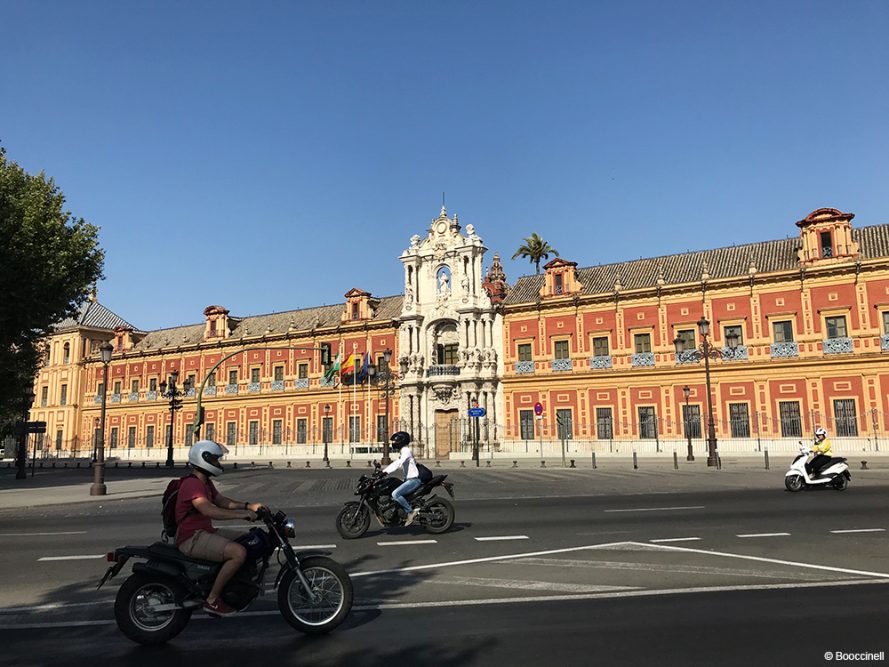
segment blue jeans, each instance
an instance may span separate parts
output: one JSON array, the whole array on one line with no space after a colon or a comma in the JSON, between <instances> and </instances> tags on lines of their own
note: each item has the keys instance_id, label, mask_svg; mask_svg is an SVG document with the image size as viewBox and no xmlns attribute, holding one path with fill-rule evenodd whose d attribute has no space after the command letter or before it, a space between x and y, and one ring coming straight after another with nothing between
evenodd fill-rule
<instances>
[{"instance_id":1,"label":"blue jeans","mask_svg":"<svg viewBox=\"0 0 889 667\"><path fill-rule=\"evenodd\" d=\"M421 486L421 481L417 478L413 478L407 480L404 482L392 492L392 498L403 507L406 512L410 512L412 508L410 504L404 496L410 493Z\"/></svg>"}]
</instances>

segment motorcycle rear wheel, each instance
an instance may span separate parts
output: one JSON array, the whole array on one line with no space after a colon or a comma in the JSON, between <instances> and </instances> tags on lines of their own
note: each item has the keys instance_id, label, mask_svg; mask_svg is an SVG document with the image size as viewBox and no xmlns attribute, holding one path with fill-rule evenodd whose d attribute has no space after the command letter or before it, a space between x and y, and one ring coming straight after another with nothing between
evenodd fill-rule
<instances>
[{"instance_id":1,"label":"motorcycle rear wheel","mask_svg":"<svg viewBox=\"0 0 889 667\"><path fill-rule=\"evenodd\" d=\"M351 610L353 599L353 590L351 581L343 566L328 557L314 556L300 560L300 570L318 599L312 600L303 587L299 578L293 570L289 570L284 574L278 589L278 605L283 618L295 629L306 634L325 634L339 626Z\"/></svg>"},{"instance_id":2,"label":"motorcycle rear wheel","mask_svg":"<svg viewBox=\"0 0 889 667\"><path fill-rule=\"evenodd\" d=\"M368 529L370 524L370 513L367 505L363 506L357 502L350 502L345 504L336 517L336 526L339 533L344 539L355 539L364 535Z\"/></svg>"},{"instance_id":3,"label":"motorcycle rear wheel","mask_svg":"<svg viewBox=\"0 0 889 667\"><path fill-rule=\"evenodd\" d=\"M425 506L420 513L424 523L425 530L430 533L435 534L443 533L450 529L453 524L455 517L455 511L453 505L448 501L442 498L435 497L426 502Z\"/></svg>"},{"instance_id":4,"label":"motorcycle rear wheel","mask_svg":"<svg viewBox=\"0 0 889 667\"><path fill-rule=\"evenodd\" d=\"M185 589L176 581L161 577L142 574L133 574L121 586L116 597L114 609L116 622L122 633L131 640L143 645L156 645L165 643L179 634L186 627L191 615L191 610L180 609L158 612L151 610L154 606L181 603L186 594Z\"/></svg>"},{"instance_id":5,"label":"motorcycle rear wheel","mask_svg":"<svg viewBox=\"0 0 889 667\"><path fill-rule=\"evenodd\" d=\"M848 489L848 480L845 473L836 476L832 483L835 490L842 491Z\"/></svg>"},{"instance_id":6,"label":"motorcycle rear wheel","mask_svg":"<svg viewBox=\"0 0 889 667\"><path fill-rule=\"evenodd\" d=\"M801 490L803 486L804 481L801 475L795 475L791 476L785 477L785 486L787 490L793 492L797 492Z\"/></svg>"}]
</instances>

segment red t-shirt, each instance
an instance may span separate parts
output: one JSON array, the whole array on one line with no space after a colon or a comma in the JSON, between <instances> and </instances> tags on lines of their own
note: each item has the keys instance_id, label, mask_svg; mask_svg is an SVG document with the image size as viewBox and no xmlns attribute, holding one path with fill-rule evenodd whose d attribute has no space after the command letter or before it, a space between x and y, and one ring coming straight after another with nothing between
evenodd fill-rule
<instances>
[{"instance_id":1,"label":"red t-shirt","mask_svg":"<svg viewBox=\"0 0 889 667\"><path fill-rule=\"evenodd\" d=\"M177 525L176 542L177 546L193 535L196 531L201 530L212 533L217 531L212 525L211 519L195 509L192 501L197 498L205 497L212 503L219 493L209 478L205 484L195 476L185 478L181 483L176 501L175 514Z\"/></svg>"}]
</instances>

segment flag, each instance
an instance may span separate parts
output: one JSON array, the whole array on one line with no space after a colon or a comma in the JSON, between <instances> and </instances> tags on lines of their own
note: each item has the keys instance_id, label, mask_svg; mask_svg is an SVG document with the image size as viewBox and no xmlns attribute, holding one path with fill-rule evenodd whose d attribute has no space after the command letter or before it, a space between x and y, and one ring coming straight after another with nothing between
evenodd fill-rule
<instances>
[{"instance_id":1,"label":"flag","mask_svg":"<svg viewBox=\"0 0 889 667\"><path fill-rule=\"evenodd\" d=\"M356 365L356 354L353 352L342 366L341 370L341 374L352 373L354 372Z\"/></svg>"},{"instance_id":2,"label":"flag","mask_svg":"<svg viewBox=\"0 0 889 667\"><path fill-rule=\"evenodd\" d=\"M332 379L335 373L339 372L341 368L341 352L338 353L334 361L328 370L325 372L324 377L325 382L330 382Z\"/></svg>"},{"instance_id":3,"label":"flag","mask_svg":"<svg viewBox=\"0 0 889 667\"><path fill-rule=\"evenodd\" d=\"M358 376L357 381L361 383L365 382L368 378L368 371L370 360L370 353L364 354L364 360L362 366L358 372Z\"/></svg>"}]
</instances>

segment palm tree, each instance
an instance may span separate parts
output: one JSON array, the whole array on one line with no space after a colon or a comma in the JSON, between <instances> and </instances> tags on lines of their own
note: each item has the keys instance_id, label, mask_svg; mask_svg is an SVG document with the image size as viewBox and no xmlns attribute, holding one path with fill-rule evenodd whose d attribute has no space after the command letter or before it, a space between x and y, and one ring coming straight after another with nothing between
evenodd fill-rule
<instances>
[{"instance_id":1,"label":"palm tree","mask_svg":"<svg viewBox=\"0 0 889 667\"><path fill-rule=\"evenodd\" d=\"M517 250L512 257L513 260L519 257L528 257L531 262L535 265L536 274L540 273L539 267L541 259L548 259L550 255L559 257L559 253L536 233L532 233L532 235L524 239L524 243Z\"/></svg>"}]
</instances>

